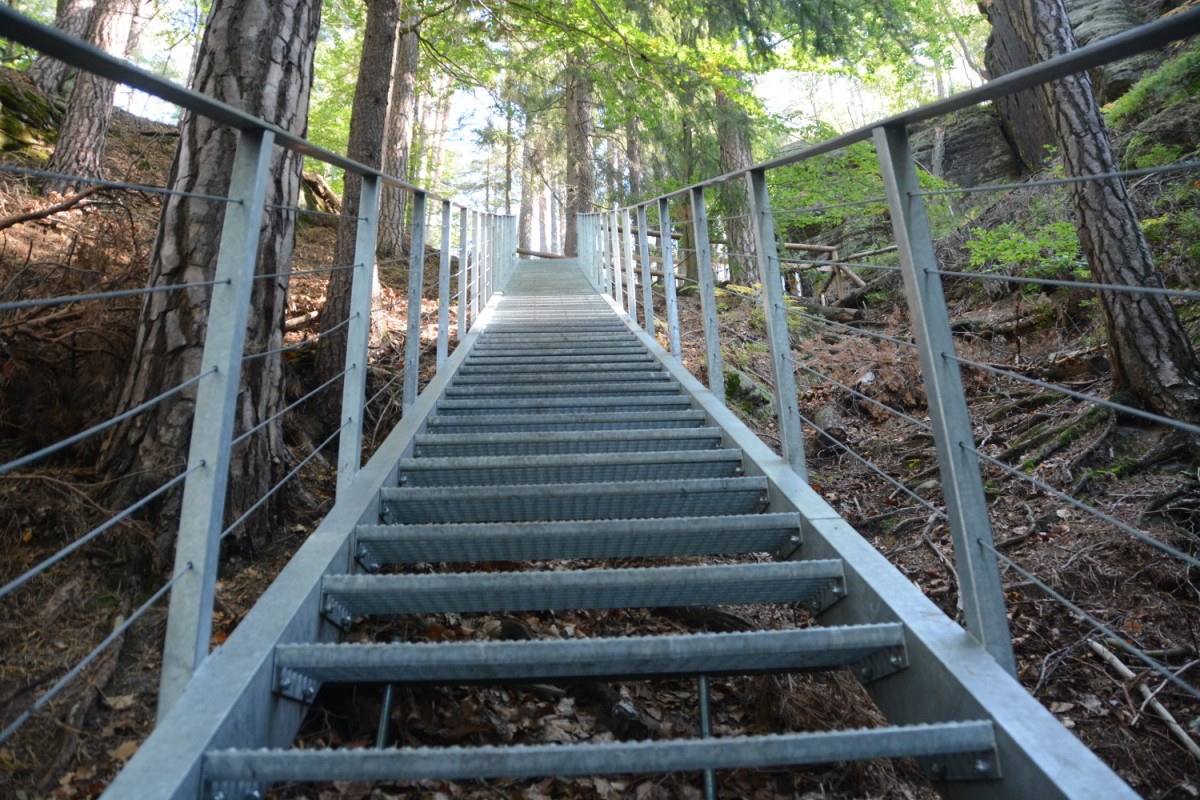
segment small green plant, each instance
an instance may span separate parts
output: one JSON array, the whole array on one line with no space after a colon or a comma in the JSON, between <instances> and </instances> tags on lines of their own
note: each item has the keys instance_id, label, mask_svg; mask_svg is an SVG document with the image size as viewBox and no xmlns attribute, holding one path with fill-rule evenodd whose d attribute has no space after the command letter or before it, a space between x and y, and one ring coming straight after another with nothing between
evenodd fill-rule
<instances>
[{"instance_id":1,"label":"small green plant","mask_svg":"<svg viewBox=\"0 0 1200 800\"><path fill-rule=\"evenodd\" d=\"M989 272L1014 268L1011 273L1029 278L1066 279L1089 280L1090 272L1080 254L1079 243L1074 227L1069 221L1056 220L1027 231L1020 230L1016 223L1003 223L989 230L973 229L975 238L965 243L971 267ZM1027 291L1035 295L1041 291L1041 286L1033 283Z\"/></svg>"},{"instance_id":2,"label":"small green plant","mask_svg":"<svg viewBox=\"0 0 1200 800\"><path fill-rule=\"evenodd\" d=\"M1184 102L1200 94L1200 48L1194 48L1167 62L1156 70L1145 75L1124 95L1107 106L1105 112L1109 125L1136 123L1148 117L1163 107L1178 102Z\"/></svg>"}]
</instances>

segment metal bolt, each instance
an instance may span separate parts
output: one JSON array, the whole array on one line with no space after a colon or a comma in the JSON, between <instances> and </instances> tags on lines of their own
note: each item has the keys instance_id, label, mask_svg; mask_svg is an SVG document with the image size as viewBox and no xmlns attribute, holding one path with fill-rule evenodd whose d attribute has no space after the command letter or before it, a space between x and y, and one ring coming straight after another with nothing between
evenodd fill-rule
<instances>
[{"instance_id":1,"label":"metal bolt","mask_svg":"<svg viewBox=\"0 0 1200 800\"><path fill-rule=\"evenodd\" d=\"M336 603L335 598L331 596L326 596L324 603L324 611L327 613L332 612L334 608Z\"/></svg>"},{"instance_id":2,"label":"metal bolt","mask_svg":"<svg viewBox=\"0 0 1200 800\"><path fill-rule=\"evenodd\" d=\"M839 584L834 584L831 588L831 593L835 596L839 596L843 594L844 588Z\"/></svg>"},{"instance_id":3,"label":"metal bolt","mask_svg":"<svg viewBox=\"0 0 1200 800\"><path fill-rule=\"evenodd\" d=\"M284 676L279 679L278 683L279 689L285 689L289 688L292 684L292 680L289 676Z\"/></svg>"},{"instance_id":4,"label":"metal bolt","mask_svg":"<svg viewBox=\"0 0 1200 800\"><path fill-rule=\"evenodd\" d=\"M400 484L404 484L408 482L408 476L406 475L401 475L398 479L398 483Z\"/></svg>"},{"instance_id":5,"label":"metal bolt","mask_svg":"<svg viewBox=\"0 0 1200 800\"><path fill-rule=\"evenodd\" d=\"M802 538L798 535L792 535L789 540L793 544L800 544Z\"/></svg>"},{"instance_id":6,"label":"metal bolt","mask_svg":"<svg viewBox=\"0 0 1200 800\"><path fill-rule=\"evenodd\" d=\"M245 800L262 800L263 796L260 790L254 789L247 792L244 796Z\"/></svg>"},{"instance_id":7,"label":"metal bolt","mask_svg":"<svg viewBox=\"0 0 1200 800\"><path fill-rule=\"evenodd\" d=\"M933 776L937 778L940 778L945 776L947 770L945 765L939 762L931 763L930 771Z\"/></svg>"},{"instance_id":8,"label":"metal bolt","mask_svg":"<svg viewBox=\"0 0 1200 800\"><path fill-rule=\"evenodd\" d=\"M357 549L357 558L361 559L365 559L369 555L369 551L365 545L360 545Z\"/></svg>"},{"instance_id":9,"label":"metal bolt","mask_svg":"<svg viewBox=\"0 0 1200 800\"><path fill-rule=\"evenodd\" d=\"M984 776L990 773L991 769L991 763L984 759L980 759L975 762L974 768L977 775Z\"/></svg>"},{"instance_id":10,"label":"metal bolt","mask_svg":"<svg viewBox=\"0 0 1200 800\"><path fill-rule=\"evenodd\" d=\"M303 696L306 701L311 701L315 696L315 688L311 686L306 686L303 690Z\"/></svg>"},{"instance_id":11,"label":"metal bolt","mask_svg":"<svg viewBox=\"0 0 1200 800\"><path fill-rule=\"evenodd\" d=\"M860 678L863 680L870 680L873 674L872 668L869 666L864 666L860 668L858 673Z\"/></svg>"},{"instance_id":12,"label":"metal bolt","mask_svg":"<svg viewBox=\"0 0 1200 800\"><path fill-rule=\"evenodd\" d=\"M227 800L225 793L222 791L216 791L211 795L210 800Z\"/></svg>"},{"instance_id":13,"label":"metal bolt","mask_svg":"<svg viewBox=\"0 0 1200 800\"><path fill-rule=\"evenodd\" d=\"M903 659L901 655L897 653L893 653L889 659L891 665L898 668L903 665Z\"/></svg>"},{"instance_id":14,"label":"metal bolt","mask_svg":"<svg viewBox=\"0 0 1200 800\"><path fill-rule=\"evenodd\" d=\"M734 470L734 474L736 475L740 475L744 474L744 470L741 466L737 466Z\"/></svg>"},{"instance_id":15,"label":"metal bolt","mask_svg":"<svg viewBox=\"0 0 1200 800\"><path fill-rule=\"evenodd\" d=\"M352 624L353 620L353 616L347 613L341 617L341 623L343 627L348 627Z\"/></svg>"}]
</instances>

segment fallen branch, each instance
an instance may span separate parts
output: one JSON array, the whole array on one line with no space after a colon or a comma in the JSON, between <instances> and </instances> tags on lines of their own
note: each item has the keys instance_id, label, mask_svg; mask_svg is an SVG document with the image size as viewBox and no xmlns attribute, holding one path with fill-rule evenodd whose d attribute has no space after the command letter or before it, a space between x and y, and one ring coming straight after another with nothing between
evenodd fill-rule
<instances>
[{"instance_id":1,"label":"fallen branch","mask_svg":"<svg viewBox=\"0 0 1200 800\"><path fill-rule=\"evenodd\" d=\"M28 212L3 218L0 218L0 231L16 225L45 218L70 209L87 197L99 191L102 187L97 185L88 188L76 194L71 196L56 204L40 210Z\"/></svg>"},{"instance_id":2,"label":"fallen branch","mask_svg":"<svg viewBox=\"0 0 1200 800\"><path fill-rule=\"evenodd\" d=\"M1150 708L1164 721L1171 732L1197 761L1200 761L1200 747L1180 725L1165 707L1154 697L1150 688L1140 682L1137 687L1148 703ZM1094 652L1117 672L1123 680L1133 680L1136 676L1115 654L1098 641L1093 640L1088 643Z\"/></svg>"}]
</instances>

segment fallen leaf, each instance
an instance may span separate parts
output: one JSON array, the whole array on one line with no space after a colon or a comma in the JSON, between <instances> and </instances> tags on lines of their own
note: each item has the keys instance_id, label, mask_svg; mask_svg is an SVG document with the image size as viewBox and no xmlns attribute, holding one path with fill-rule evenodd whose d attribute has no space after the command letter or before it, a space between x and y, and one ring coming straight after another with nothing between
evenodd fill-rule
<instances>
[{"instance_id":1,"label":"fallen leaf","mask_svg":"<svg viewBox=\"0 0 1200 800\"><path fill-rule=\"evenodd\" d=\"M105 698L104 703L110 709L119 711L129 709L134 705L135 696L132 694Z\"/></svg>"},{"instance_id":2,"label":"fallen leaf","mask_svg":"<svg viewBox=\"0 0 1200 800\"><path fill-rule=\"evenodd\" d=\"M139 742L135 740L128 740L112 750L108 751L109 757L117 762L123 763L129 760L139 747Z\"/></svg>"}]
</instances>

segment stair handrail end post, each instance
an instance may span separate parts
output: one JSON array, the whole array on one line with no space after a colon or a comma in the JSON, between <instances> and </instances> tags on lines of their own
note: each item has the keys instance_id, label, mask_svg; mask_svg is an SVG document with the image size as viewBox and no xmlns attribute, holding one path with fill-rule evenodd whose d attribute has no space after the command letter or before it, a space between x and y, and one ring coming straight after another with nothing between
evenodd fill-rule
<instances>
[{"instance_id":1,"label":"stair handrail end post","mask_svg":"<svg viewBox=\"0 0 1200 800\"><path fill-rule=\"evenodd\" d=\"M649 246L647 211L646 203L637 207L638 243L638 251L642 280L642 302L644 323L643 327L646 332L653 335L655 330L654 319L652 267Z\"/></svg>"},{"instance_id":2,"label":"stair handrail end post","mask_svg":"<svg viewBox=\"0 0 1200 800\"><path fill-rule=\"evenodd\" d=\"M723 368L720 345L718 319L715 297L715 285L712 263L711 244L703 186L695 186L689 189L698 280L705 337L706 362L709 388L719 403L725 404Z\"/></svg>"},{"instance_id":3,"label":"stair handrail end post","mask_svg":"<svg viewBox=\"0 0 1200 800\"><path fill-rule=\"evenodd\" d=\"M448 356L449 340L449 326L450 276L451 254L451 228L452 212L450 200L442 200L440 232L441 230L438 293L438 327L436 351L436 368L440 370Z\"/></svg>"},{"instance_id":4,"label":"stair handrail end post","mask_svg":"<svg viewBox=\"0 0 1200 800\"><path fill-rule=\"evenodd\" d=\"M186 571L171 590L156 717L161 720L176 702L199 665L209 654L212 616L241 367L275 133L266 129L248 129L239 131L211 297L200 373L214 372L198 385L187 467L190 473L184 483L176 548L175 574Z\"/></svg>"},{"instance_id":5,"label":"stair handrail end post","mask_svg":"<svg viewBox=\"0 0 1200 800\"><path fill-rule=\"evenodd\" d=\"M776 239L774 222L764 168L747 170L746 181L752 212L756 257L762 289L761 293L775 386L773 396L779 427L783 455L795 472L803 478L807 479L803 438L794 368Z\"/></svg>"},{"instance_id":6,"label":"stair handrail end post","mask_svg":"<svg viewBox=\"0 0 1200 800\"><path fill-rule=\"evenodd\" d=\"M421 310L423 291L423 274L426 231L426 216L427 196L425 192L418 191L413 194L407 305L407 330L405 346L405 366L402 408L407 409L415 403L418 395L421 319Z\"/></svg>"},{"instance_id":7,"label":"stair handrail end post","mask_svg":"<svg viewBox=\"0 0 1200 800\"><path fill-rule=\"evenodd\" d=\"M636 270L631 215L630 209L626 208L622 210L622 218L624 229L623 237L626 268L626 307L628 313L635 323L637 318L637 286L635 276Z\"/></svg>"},{"instance_id":8,"label":"stair handrail end post","mask_svg":"<svg viewBox=\"0 0 1200 800\"><path fill-rule=\"evenodd\" d=\"M460 342L464 339L470 323L468 305L468 297L469 275L467 267L468 241L468 210L464 205L459 211L459 266L457 276L457 281L456 340Z\"/></svg>"},{"instance_id":9,"label":"stair handrail end post","mask_svg":"<svg viewBox=\"0 0 1200 800\"><path fill-rule=\"evenodd\" d=\"M889 125L875 128L874 137L895 237L926 392L952 540L960 594L967 629L1010 675L1017 674L999 569L995 558L988 550L994 542L978 460L971 451L975 445L958 363L949 357L956 351L923 198L914 165L907 125Z\"/></svg>"},{"instance_id":10,"label":"stair handrail end post","mask_svg":"<svg viewBox=\"0 0 1200 800\"><path fill-rule=\"evenodd\" d=\"M360 468L364 405L375 267L375 257L378 231L381 182L375 175L362 175L362 185L356 235L349 321L347 326L345 368L342 384L343 393L340 419L345 423L339 437L337 493L342 496Z\"/></svg>"},{"instance_id":11,"label":"stair handrail end post","mask_svg":"<svg viewBox=\"0 0 1200 800\"><path fill-rule=\"evenodd\" d=\"M659 200L659 233L663 264L664 284L664 294L667 314L668 340L671 354L678 363L682 364L679 318L676 293L676 279L675 275L671 217L668 199L663 198Z\"/></svg>"}]
</instances>

